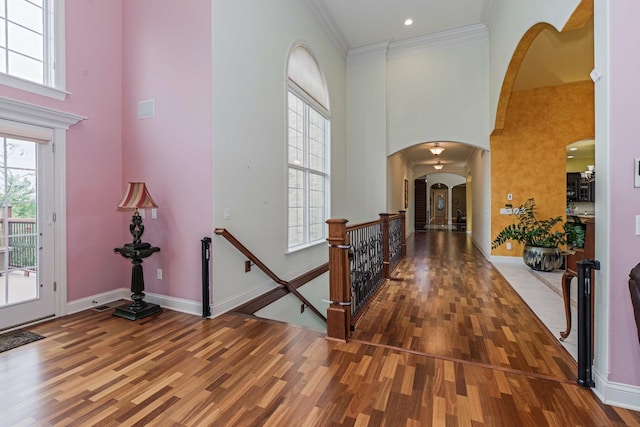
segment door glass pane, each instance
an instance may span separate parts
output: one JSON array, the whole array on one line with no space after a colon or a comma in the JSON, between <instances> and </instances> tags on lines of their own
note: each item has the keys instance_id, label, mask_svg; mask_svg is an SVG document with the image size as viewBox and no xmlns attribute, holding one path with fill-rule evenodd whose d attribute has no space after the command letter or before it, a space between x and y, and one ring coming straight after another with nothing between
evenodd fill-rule
<instances>
[{"instance_id":1,"label":"door glass pane","mask_svg":"<svg viewBox=\"0 0 640 427\"><path fill-rule=\"evenodd\" d=\"M38 298L37 276L38 272L37 246L38 248L37 213L37 156L36 143L5 138L0 138L1 147L0 170L0 197L1 201L0 218L0 305L10 305Z\"/></svg>"}]
</instances>

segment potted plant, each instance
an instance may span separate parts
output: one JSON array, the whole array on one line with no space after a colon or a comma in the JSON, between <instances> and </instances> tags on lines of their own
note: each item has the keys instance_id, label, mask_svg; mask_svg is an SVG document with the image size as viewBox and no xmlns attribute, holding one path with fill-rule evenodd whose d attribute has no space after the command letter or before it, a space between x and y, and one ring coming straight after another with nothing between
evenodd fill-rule
<instances>
[{"instance_id":1,"label":"potted plant","mask_svg":"<svg viewBox=\"0 0 640 427\"><path fill-rule=\"evenodd\" d=\"M492 243L492 250L511 240L524 244L523 257L524 263L534 270L543 271L551 271L561 266L563 261L563 254L559 247L566 243L566 232L563 227L558 229L557 225L564 224L561 216L540 220L535 217L535 200L531 197L519 207L514 209L515 223L509 225L500 231Z\"/></svg>"},{"instance_id":2,"label":"potted plant","mask_svg":"<svg viewBox=\"0 0 640 427\"><path fill-rule=\"evenodd\" d=\"M565 223L566 238L567 242L568 249L579 249L584 248L586 232L582 225L578 224Z\"/></svg>"}]
</instances>

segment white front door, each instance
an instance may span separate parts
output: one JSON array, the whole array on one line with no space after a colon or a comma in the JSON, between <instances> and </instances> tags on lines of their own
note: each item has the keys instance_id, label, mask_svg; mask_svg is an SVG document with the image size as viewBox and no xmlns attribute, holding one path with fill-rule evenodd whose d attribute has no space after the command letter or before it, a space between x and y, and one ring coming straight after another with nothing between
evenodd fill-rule
<instances>
[{"instance_id":1,"label":"white front door","mask_svg":"<svg viewBox=\"0 0 640 427\"><path fill-rule=\"evenodd\" d=\"M52 145L23 140L0 137L0 330L52 316L55 314L54 281L54 166Z\"/></svg>"}]
</instances>

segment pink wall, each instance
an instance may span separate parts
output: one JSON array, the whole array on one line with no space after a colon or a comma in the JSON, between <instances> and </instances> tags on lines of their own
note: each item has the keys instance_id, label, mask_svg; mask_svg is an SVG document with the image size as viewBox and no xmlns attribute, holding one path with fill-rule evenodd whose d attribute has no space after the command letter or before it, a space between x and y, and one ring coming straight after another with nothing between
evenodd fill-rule
<instances>
[{"instance_id":1,"label":"pink wall","mask_svg":"<svg viewBox=\"0 0 640 427\"><path fill-rule=\"evenodd\" d=\"M152 220L148 211L143 240L161 247L161 251L144 261L146 291L197 301L201 299L200 239L212 235L212 42L211 28L212 4L211 0L189 0L188 5L174 0L128 0L124 3L123 46L123 163L122 186L129 180L145 180L153 198L158 204L158 219ZM137 120L137 102L155 98L156 114L154 118ZM163 280L156 280L156 268L163 268ZM122 218L123 229L130 220L130 215Z\"/></svg>"},{"instance_id":2,"label":"pink wall","mask_svg":"<svg viewBox=\"0 0 640 427\"><path fill-rule=\"evenodd\" d=\"M628 288L629 271L640 261L640 237L635 235L635 216L640 214L640 188L633 187L633 159L640 156L640 110L637 105L640 94L640 57L637 53L637 42L640 38L640 30L636 20L640 13L640 2L629 0L618 0L610 3L611 16L610 31L610 138L608 142L610 154L610 174L609 189L611 200L610 212L611 216L609 242L611 250L610 283L610 380L627 384L640 385L640 351Z\"/></svg>"},{"instance_id":3,"label":"pink wall","mask_svg":"<svg viewBox=\"0 0 640 427\"><path fill-rule=\"evenodd\" d=\"M130 263L113 253L113 248L130 240L128 229L130 213L118 212L115 207L128 180L145 180L159 207L157 220L146 219L144 240L161 247L161 252L144 261L147 291L196 301L200 301L200 239L212 233L212 161L211 157L212 89L211 2L207 0L190 0L188 9L180 2L168 0L121 0L98 1L66 0L66 52L67 90L72 93L66 101L59 101L0 86L0 95L83 115L89 118L71 128L67 134L67 217L68 301L130 286ZM156 99L156 118L139 121L135 118L138 100ZM156 279L155 268L163 268L163 281Z\"/></svg>"},{"instance_id":4,"label":"pink wall","mask_svg":"<svg viewBox=\"0 0 640 427\"><path fill-rule=\"evenodd\" d=\"M122 243L122 219L114 207L121 195L122 168L121 113L121 92L122 0L94 2L66 0L66 52L67 90L72 93L66 101L59 101L0 86L0 95L86 116L88 119L72 127L67 133L67 229L68 297L69 301L118 288L127 283L130 274L126 266L113 252L113 248Z\"/></svg>"}]
</instances>

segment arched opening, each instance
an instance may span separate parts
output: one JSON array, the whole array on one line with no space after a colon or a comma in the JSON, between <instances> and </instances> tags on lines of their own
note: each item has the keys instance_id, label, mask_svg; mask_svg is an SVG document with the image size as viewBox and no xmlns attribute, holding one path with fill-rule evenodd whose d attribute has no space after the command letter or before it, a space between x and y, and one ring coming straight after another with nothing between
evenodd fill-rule
<instances>
[{"instance_id":1,"label":"arched opening","mask_svg":"<svg viewBox=\"0 0 640 427\"><path fill-rule=\"evenodd\" d=\"M595 132L594 89L589 74L593 68L593 20L588 20L587 25L570 31L559 32L552 26L542 23L533 26L523 37L513 56L504 80L498 111L496 128L490 138L491 156L491 220L492 236L512 221L509 215L500 214L500 208L520 205L530 198L535 198L540 217L552 217L565 214L567 206L567 165L566 146L572 142L593 137ZM515 245L512 249L502 246L491 251L492 255L517 257L521 255L520 246Z\"/></svg>"}]
</instances>

